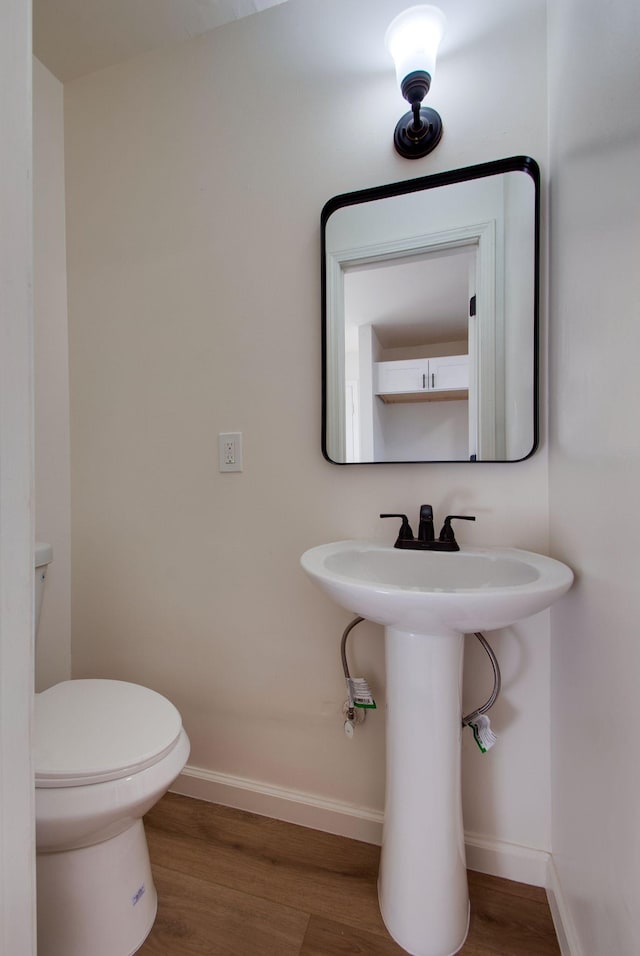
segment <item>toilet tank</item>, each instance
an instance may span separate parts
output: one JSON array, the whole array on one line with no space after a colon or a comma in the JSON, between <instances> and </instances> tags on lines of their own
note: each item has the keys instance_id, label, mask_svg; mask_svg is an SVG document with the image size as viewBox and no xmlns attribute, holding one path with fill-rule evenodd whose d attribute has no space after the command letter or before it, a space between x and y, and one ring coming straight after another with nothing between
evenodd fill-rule
<instances>
[{"instance_id":1,"label":"toilet tank","mask_svg":"<svg viewBox=\"0 0 640 956\"><path fill-rule=\"evenodd\" d=\"M51 545L41 542L37 542L35 546L35 633L37 634L47 569L48 564L52 561L53 554Z\"/></svg>"}]
</instances>

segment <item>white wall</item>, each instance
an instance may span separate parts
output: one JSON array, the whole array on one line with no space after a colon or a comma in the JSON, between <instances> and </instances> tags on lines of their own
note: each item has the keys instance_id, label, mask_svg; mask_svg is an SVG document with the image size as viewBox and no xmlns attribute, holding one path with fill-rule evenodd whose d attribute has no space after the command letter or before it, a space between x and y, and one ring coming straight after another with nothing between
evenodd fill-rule
<instances>
[{"instance_id":1,"label":"white wall","mask_svg":"<svg viewBox=\"0 0 640 956\"><path fill-rule=\"evenodd\" d=\"M469 404L467 400L417 403L383 403L377 399L384 440L375 457L381 461L421 461L425 456L434 461L459 461L469 457Z\"/></svg>"},{"instance_id":2,"label":"white wall","mask_svg":"<svg viewBox=\"0 0 640 956\"><path fill-rule=\"evenodd\" d=\"M34 274L35 480L36 537L50 543L54 550L54 560L47 572L46 599L43 603L36 652L36 690L41 690L70 676L70 460L69 433L69 364L68 360L64 161L63 86L38 60L34 59Z\"/></svg>"},{"instance_id":3,"label":"white wall","mask_svg":"<svg viewBox=\"0 0 640 956\"><path fill-rule=\"evenodd\" d=\"M640 883L639 769L637 731L640 665L638 569L640 454L638 422L640 331L640 190L637 183L640 166L640 8L634 0L615 0L604 7L592 0L564 0L550 5L550 103L552 159L552 207L550 331L551 381L550 408L551 431L550 478L552 549L576 570L577 586L552 611L552 704L553 850L559 888L575 956L631 955L640 952L637 888Z\"/></svg>"},{"instance_id":4,"label":"white wall","mask_svg":"<svg viewBox=\"0 0 640 956\"><path fill-rule=\"evenodd\" d=\"M323 461L320 450L320 209L334 194L520 153L546 160L546 25L544 0L494 0L484 5L442 0L450 24L430 98L444 118L444 139L430 158L411 164L394 154L391 134L404 105L382 45L386 25L405 4L398 0L293 0L187 43L69 83L65 91L72 432L73 571L73 675L102 675L139 681L166 693L181 709L193 746L190 762L210 774L247 778L323 800L379 810L383 804L384 717L382 708L350 742L342 733L343 688L338 641L349 616L333 605L302 575L297 558L309 546L338 538L375 536L392 541L397 529L377 519L381 510L416 512L421 502L432 502L438 515L460 511L478 515L476 525L459 529L462 541L511 544L547 552L547 451L514 465L419 465L336 467ZM494 717L501 745L485 756L464 739L464 807L467 829L488 838L546 850L550 844L549 771L549 618L543 613L493 637L503 667L504 689ZM367 676L385 703L381 629L364 624L352 645L353 668ZM217 432L243 431L245 466L243 474L217 473ZM488 693L491 675L481 652L469 647L464 690L470 707Z\"/></svg>"},{"instance_id":5,"label":"white wall","mask_svg":"<svg viewBox=\"0 0 640 956\"><path fill-rule=\"evenodd\" d=\"M0 210L0 953L29 955L35 953L35 853L33 775L30 756L33 674L33 428L32 310L33 248L31 187L32 177L31 68L31 7L22 0L6 0L0 7Z\"/></svg>"}]
</instances>

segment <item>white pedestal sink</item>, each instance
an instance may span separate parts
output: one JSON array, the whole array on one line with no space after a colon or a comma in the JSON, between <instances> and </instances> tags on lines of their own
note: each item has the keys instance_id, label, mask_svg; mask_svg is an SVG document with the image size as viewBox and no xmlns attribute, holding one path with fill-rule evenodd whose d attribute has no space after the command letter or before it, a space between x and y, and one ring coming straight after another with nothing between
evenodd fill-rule
<instances>
[{"instance_id":1,"label":"white pedestal sink","mask_svg":"<svg viewBox=\"0 0 640 956\"><path fill-rule=\"evenodd\" d=\"M546 608L570 588L574 575L564 564L535 553L509 548L466 548L458 552L407 551L364 541L341 541L312 548L301 557L302 568L342 607L384 626L387 691L387 757L385 810L378 890L382 917L392 937L412 956L453 956L463 945L467 934L469 914L460 790L461 694L464 633L501 628Z\"/></svg>"}]
</instances>

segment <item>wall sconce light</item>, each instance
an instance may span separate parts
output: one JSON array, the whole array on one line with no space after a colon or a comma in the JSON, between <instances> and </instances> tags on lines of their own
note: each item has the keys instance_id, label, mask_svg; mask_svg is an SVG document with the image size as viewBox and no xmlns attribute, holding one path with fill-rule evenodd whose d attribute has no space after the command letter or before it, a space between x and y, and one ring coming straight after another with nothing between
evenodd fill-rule
<instances>
[{"instance_id":1,"label":"wall sconce light","mask_svg":"<svg viewBox=\"0 0 640 956\"><path fill-rule=\"evenodd\" d=\"M407 9L393 20L386 31L385 44L395 63L397 79L403 96L411 104L411 111L402 116L395 129L394 144L397 152L405 158L414 159L424 157L437 146L442 134L442 123L440 115L434 109L422 107L422 102L429 90L434 73L437 53L444 30L445 16L439 8L429 5L418 5Z\"/></svg>"}]
</instances>

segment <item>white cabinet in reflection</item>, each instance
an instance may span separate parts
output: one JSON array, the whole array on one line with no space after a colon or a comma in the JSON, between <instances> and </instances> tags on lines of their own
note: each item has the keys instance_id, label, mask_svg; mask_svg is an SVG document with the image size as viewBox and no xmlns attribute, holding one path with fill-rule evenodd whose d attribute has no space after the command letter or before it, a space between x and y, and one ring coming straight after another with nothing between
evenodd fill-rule
<instances>
[{"instance_id":1,"label":"white cabinet in reflection","mask_svg":"<svg viewBox=\"0 0 640 956\"><path fill-rule=\"evenodd\" d=\"M376 394L385 402L403 402L449 400L462 400L468 396L469 380L469 355L454 355L436 357L425 359L386 361L375 363Z\"/></svg>"}]
</instances>

